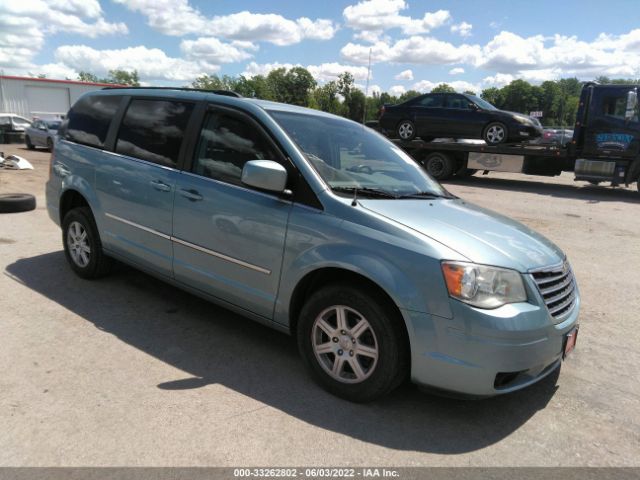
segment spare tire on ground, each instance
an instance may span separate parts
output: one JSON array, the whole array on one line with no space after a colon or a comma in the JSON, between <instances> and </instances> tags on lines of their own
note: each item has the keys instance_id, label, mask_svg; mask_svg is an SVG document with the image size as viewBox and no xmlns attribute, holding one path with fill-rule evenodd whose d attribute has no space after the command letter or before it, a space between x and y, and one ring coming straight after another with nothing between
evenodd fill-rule
<instances>
[{"instance_id":1,"label":"spare tire on ground","mask_svg":"<svg viewBox=\"0 0 640 480\"><path fill-rule=\"evenodd\" d=\"M9 193L5 194L0 194L0 213L14 213L34 210L36 207L36 200L34 196L29 194L15 193Z\"/></svg>"}]
</instances>

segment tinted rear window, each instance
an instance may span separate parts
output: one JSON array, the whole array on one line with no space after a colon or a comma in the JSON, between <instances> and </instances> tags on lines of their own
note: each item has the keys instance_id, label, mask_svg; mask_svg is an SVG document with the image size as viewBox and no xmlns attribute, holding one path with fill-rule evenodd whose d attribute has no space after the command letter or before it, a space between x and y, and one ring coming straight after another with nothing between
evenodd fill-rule
<instances>
[{"instance_id":1,"label":"tinted rear window","mask_svg":"<svg viewBox=\"0 0 640 480\"><path fill-rule=\"evenodd\" d=\"M117 111L122 97L116 96L97 95L82 98L74 105L69 113L67 127L64 133L64 138L78 143L99 148L103 148L111 122Z\"/></svg>"},{"instance_id":2,"label":"tinted rear window","mask_svg":"<svg viewBox=\"0 0 640 480\"><path fill-rule=\"evenodd\" d=\"M186 102L158 100L134 99L129 106L121 124L116 145L116 152L122 154L159 164L172 167L176 166L185 131L194 105Z\"/></svg>"},{"instance_id":3,"label":"tinted rear window","mask_svg":"<svg viewBox=\"0 0 640 480\"><path fill-rule=\"evenodd\" d=\"M427 95L419 100L416 104L424 107L443 107L443 95Z\"/></svg>"}]
</instances>

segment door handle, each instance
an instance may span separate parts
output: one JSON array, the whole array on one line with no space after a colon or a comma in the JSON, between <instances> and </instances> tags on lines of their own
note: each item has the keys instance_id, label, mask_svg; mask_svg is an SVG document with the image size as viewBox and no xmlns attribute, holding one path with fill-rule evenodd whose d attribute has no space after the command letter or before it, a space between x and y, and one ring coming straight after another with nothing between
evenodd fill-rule
<instances>
[{"instance_id":1,"label":"door handle","mask_svg":"<svg viewBox=\"0 0 640 480\"><path fill-rule=\"evenodd\" d=\"M157 180L153 180L149 182L151 183L151 184L156 190L168 192L171 191L171 186L163 182Z\"/></svg>"},{"instance_id":2,"label":"door handle","mask_svg":"<svg viewBox=\"0 0 640 480\"><path fill-rule=\"evenodd\" d=\"M180 195L186 198L191 201L199 201L203 199L203 196L199 194L199 192L193 189L185 190L186 189L181 189L179 193L180 193Z\"/></svg>"}]
</instances>

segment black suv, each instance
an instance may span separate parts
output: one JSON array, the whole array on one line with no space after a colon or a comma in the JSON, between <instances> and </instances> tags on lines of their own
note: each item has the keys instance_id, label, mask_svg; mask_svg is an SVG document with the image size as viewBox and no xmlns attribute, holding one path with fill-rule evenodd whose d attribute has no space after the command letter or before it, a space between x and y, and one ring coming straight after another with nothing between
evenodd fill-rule
<instances>
[{"instance_id":1,"label":"black suv","mask_svg":"<svg viewBox=\"0 0 640 480\"><path fill-rule=\"evenodd\" d=\"M542 135L542 127L538 120L523 114L499 110L488 102L473 95L450 93L431 93L419 96L397 105L386 105L382 108L379 123L382 130L388 135L404 141L410 141L417 137L427 141L437 138L474 138L483 139L487 144L492 145L533 139Z\"/></svg>"}]
</instances>

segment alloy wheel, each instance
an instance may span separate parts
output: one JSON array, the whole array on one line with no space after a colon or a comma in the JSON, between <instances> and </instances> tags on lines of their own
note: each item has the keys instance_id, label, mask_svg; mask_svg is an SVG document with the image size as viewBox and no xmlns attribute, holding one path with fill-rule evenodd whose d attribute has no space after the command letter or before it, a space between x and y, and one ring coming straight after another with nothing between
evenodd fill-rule
<instances>
[{"instance_id":1,"label":"alloy wheel","mask_svg":"<svg viewBox=\"0 0 640 480\"><path fill-rule=\"evenodd\" d=\"M369 321L359 312L349 307L342 305L336 305L323 310L316 318L311 331L313 351L320 365L326 373L334 379L343 383L360 383L371 376L377 365L379 354L379 348L375 333Z\"/></svg>"},{"instance_id":2,"label":"alloy wheel","mask_svg":"<svg viewBox=\"0 0 640 480\"><path fill-rule=\"evenodd\" d=\"M87 231L82 224L74 220L69 226L67 232L67 244L71 258L76 265L82 268L87 267L90 261L91 249L89 244Z\"/></svg>"},{"instance_id":3,"label":"alloy wheel","mask_svg":"<svg viewBox=\"0 0 640 480\"><path fill-rule=\"evenodd\" d=\"M494 144L499 143L503 141L505 137L505 130L502 126L498 125L493 125L489 127L486 133L486 138L490 143Z\"/></svg>"},{"instance_id":4,"label":"alloy wheel","mask_svg":"<svg viewBox=\"0 0 640 480\"><path fill-rule=\"evenodd\" d=\"M398 128L398 134L401 139L406 140L412 138L414 134L414 129L413 125L409 122L403 122Z\"/></svg>"}]
</instances>

